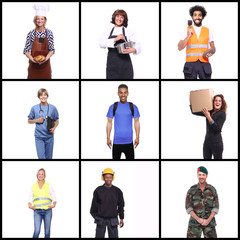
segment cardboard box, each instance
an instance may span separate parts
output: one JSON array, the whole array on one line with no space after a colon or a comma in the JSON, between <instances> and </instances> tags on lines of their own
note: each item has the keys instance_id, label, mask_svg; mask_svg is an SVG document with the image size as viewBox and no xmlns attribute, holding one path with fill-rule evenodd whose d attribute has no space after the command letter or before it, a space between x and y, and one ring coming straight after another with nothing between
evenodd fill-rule
<instances>
[{"instance_id":1,"label":"cardboard box","mask_svg":"<svg viewBox=\"0 0 240 240\"><path fill-rule=\"evenodd\" d=\"M191 91L190 94L190 104L192 108L192 113L201 112L203 107L207 107L207 108L209 111L213 109L213 89L203 89L205 90L201 90Z\"/></svg>"}]
</instances>

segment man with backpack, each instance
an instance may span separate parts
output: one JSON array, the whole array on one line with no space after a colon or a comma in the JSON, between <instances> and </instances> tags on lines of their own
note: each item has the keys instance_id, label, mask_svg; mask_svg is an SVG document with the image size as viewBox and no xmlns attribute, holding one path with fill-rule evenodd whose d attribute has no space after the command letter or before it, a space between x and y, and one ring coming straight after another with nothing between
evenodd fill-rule
<instances>
[{"instance_id":1,"label":"man with backpack","mask_svg":"<svg viewBox=\"0 0 240 240\"><path fill-rule=\"evenodd\" d=\"M140 125L139 120L140 115L137 106L130 102L127 102L127 98L129 93L128 90L128 86L122 83L118 88L118 94L120 101L115 103L110 106L107 115L108 120L107 125L107 144L111 150L112 144L110 137L112 126L112 121L115 117L114 124L114 137L112 155L113 159L120 159L122 151L124 153L127 159L134 159L133 137L132 122L132 118L134 118L134 126L136 134L136 138L134 142L135 149L138 146L139 142Z\"/></svg>"}]
</instances>

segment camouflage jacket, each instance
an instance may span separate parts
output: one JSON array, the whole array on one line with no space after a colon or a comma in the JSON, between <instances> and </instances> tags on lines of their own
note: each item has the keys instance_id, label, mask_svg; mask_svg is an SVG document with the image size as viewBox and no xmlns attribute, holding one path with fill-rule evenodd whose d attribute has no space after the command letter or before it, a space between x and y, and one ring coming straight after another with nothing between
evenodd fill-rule
<instances>
[{"instance_id":1,"label":"camouflage jacket","mask_svg":"<svg viewBox=\"0 0 240 240\"><path fill-rule=\"evenodd\" d=\"M217 192L215 188L209 184L208 183L203 191L200 188L199 184L196 184L191 187L187 193L185 206L188 214L189 214L191 210L193 210L197 216L201 218L208 219L212 211L218 213L219 208L219 204ZM189 224L190 225L198 226L200 225L194 218L190 217ZM215 216L211 221L209 225L214 226L216 226Z\"/></svg>"}]
</instances>

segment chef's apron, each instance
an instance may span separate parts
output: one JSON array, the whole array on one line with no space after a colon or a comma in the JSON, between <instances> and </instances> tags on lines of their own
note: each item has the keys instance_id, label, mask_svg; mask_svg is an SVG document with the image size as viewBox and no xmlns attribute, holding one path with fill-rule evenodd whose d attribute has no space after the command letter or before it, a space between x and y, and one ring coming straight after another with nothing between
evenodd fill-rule
<instances>
[{"instance_id":1,"label":"chef's apron","mask_svg":"<svg viewBox=\"0 0 240 240\"><path fill-rule=\"evenodd\" d=\"M117 48L108 48L107 67L107 79L133 79L133 68L130 56L129 54L119 54L117 50ZM114 26L108 38L109 39L118 37L116 35L112 35L112 34L114 30ZM115 46L120 43L126 42L124 40L120 39L113 45ZM123 34L127 42L127 38L125 35L125 30L123 26L122 28Z\"/></svg>"},{"instance_id":2,"label":"chef's apron","mask_svg":"<svg viewBox=\"0 0 240 240\"><path fill-rule=\"evenodd\" d=\"M30 60L29 59L28 75L28 79L51 79L51 71L50 58L49 60L45 62L42 64L35 63ZM33 42L31 52L31 56L32 54L33 58L39 55L43 55L46 57L49 52L49 42L47 38L47 30L45 30L46 32L46 37L42 38L40 38L36 37L36 30L35 32L35 36Z\"/></svg>"}]
</instances>

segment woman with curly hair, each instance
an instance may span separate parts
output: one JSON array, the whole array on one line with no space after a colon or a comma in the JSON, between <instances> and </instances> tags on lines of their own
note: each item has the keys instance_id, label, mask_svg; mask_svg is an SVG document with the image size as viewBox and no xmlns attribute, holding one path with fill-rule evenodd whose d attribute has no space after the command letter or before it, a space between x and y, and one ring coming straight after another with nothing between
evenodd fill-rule
<instances>
[{"instance_id":1,"label":"woman with curly hair","mask_svg":"<svg viewBox=\"0 0 240 240\"><path fill-rule=\"evenodd\" d=\"M227 104L222 94L219 94L214 96L213 101L213 105L214 109L209 112L207 108L203 108L201 113L193 113L193 114L206 117L206 125L207 129L204 143L203 148L203 155L204 159L211 159L213 154L215 160L216 159L222 159L223 148L223 144L221 132L224 123L226 119Z\"/></svg>"},{"instance_id":2,"label":"woman with curly hair","mask_svg":"<svg viewBox=\"0 0 240 240\"><path fill-rule=\"evenodd\" d=\"M134 74L131 59L129 54L133 53L134 55L139 54L141 50L140 45L136 40L135 34L131 30L127 29L128 23L128 18L127 13L123 10L116 10L113 14L111 23L115 24L113 28L108 28L103 34L100 39L99 44L102 49L108 47L107 67L106 76L107 79L133 79ZM126 41L132 41L136 43L134 48L128 48L123 50L123 54L119 54L116 47L119 44Z\"/></svg>"}]
</instances>

